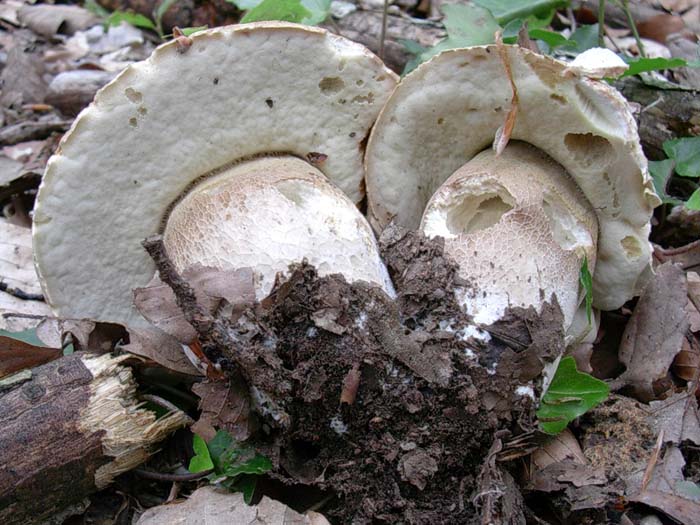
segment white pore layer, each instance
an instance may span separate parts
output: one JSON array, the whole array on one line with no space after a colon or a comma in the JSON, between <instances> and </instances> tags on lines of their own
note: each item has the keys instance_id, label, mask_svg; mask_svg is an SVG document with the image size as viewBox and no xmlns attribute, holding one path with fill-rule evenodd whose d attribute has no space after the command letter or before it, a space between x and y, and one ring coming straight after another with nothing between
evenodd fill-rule
<instances>
[{"instance_id":1,"label":"white pore layer","mask_svg":"<svg viewBox=\"0 0 700 525\"><path fill-rule=\"evenodd\" d=\"M197 178L225 168L236 161L258 155L287 151L301 158L316 154L327 155L320 170L356 203L363 199L363 142L379 111L397 81L395 75L365 47L317 28L279 22L266 22L222 27L196 33L189 48L181 53L175 39L157 48L149 59L129 66L112 82L98 92L93 103L79 115L54 156L49 160L38 196L34 220L34 255L45 298L57 315L143 325L145 321L132 305L132 289L146 285L156 269L140 243L160 230L166 210Z\"/></svg>"}]
</instances>

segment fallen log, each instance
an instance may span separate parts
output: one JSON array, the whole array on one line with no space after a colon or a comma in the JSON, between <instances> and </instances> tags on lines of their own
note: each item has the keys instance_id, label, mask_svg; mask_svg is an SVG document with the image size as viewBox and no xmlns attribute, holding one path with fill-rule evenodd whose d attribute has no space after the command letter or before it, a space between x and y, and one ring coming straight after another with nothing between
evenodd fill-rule
<instances>
[{"instance_id":1,"label":"fallen log","mask_svg":"<svg viewBox=\"0 0 700 525\"><path fill-rule=\"evenodd\" d=\"M15 382L6 377L0 389L0 523L7 525L36 523L78 504L88 495L109 485L116 476L133 468L146 460L154 451L155 445L176 429L184 425L189 418L182 412L172 412L158 419L155 413L143 407L136 394L136 386L131 369L121 364L127 356L95 355L76 353L24 372Z\"/></svg>"}]
</instances>

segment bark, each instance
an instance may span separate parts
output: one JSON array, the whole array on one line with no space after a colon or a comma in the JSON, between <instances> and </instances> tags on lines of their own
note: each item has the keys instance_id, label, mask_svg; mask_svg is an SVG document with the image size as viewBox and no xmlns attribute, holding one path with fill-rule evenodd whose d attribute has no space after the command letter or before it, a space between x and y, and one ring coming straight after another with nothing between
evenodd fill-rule
<instances>
[{"instance_id":1,"label":"bark","mask_svg":"<svg viewBox=\"0 0 700 525\"><path fill-rule=\"evenodd\" d=\"M639 118L639 130L641 142L648 158L653 159L661 159L666 158L662 148L663 142L670 139L700 134L700 99L696 91L678 90L663 90L648 86L635 77L629 77L614 83L615 87L630 101L640 104L642 108Z\"/></svg>"},{"instance_id":2,"label":"bark","mask_svg":"<svg viewBox=\"0 0 700 525\"><path fill-rule=\"evenodd\" d=\"M187 416L181 412L174 412L156 420L155 413L140 407L141 402L136 397L136 386L130 369L119 364L126 357L97 356L77 353L22 373L27 379L14 382L5 380L8 389L0 393L0 523L7 525L36 523L79 503L89 494L106 486L118 475L145 461L154 450L155 444L186 422Z\"/></svg>"}]
</instances>

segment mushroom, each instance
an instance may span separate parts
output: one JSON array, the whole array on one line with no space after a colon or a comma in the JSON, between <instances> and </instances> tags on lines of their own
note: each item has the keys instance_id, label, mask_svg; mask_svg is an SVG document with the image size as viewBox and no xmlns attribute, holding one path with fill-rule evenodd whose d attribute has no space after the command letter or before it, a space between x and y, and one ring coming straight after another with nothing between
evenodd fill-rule
<instances>
[{"instance_id":1,"label":"mushroom","mask_svg":"<svg viewBox=\"0 0 700 525\"><path fill-rule=\"evenodd\" d=\"M148 284L156 268L140 245L143 238L161 232L179 270L196 262L226 269L233 265L252 265L258 274L258 297L268 292L276 273L306 256L322 273L341 272L350 280L368 280L393 293L372 232L355 205L364 198L363 150L365 137L398 79L376 56L360 45L320 29L285 23L262 22L210 29L161 45L148 60L132 65L96 94L95 101L79 115L47 166L37 200L33 231L36 266L47 301L58 316L91 318L145 327L146 322L132 305L132 289Z\"/></svg>"},{"instance_id":2,"label":"mushroom","mask_svg":"<svg viewBox=\"0 0 700 525\"><path fill-rule=\"evenodd\" d=\"M651 270L649 235L652 211L660 202L654 191L639 142L636 125L625 99L609 85L583 76L578 68L517 46L481 46L443 52L404 78L383 109L370 137L366 158L370 222L380 231L392 220L408 228L421 228L429 236L444 236L446 251L454 257L467 284L458 293L464 307L478 323L489 324L500 318L508 306L534 306L538 309L554 295L563 311L565 327L576 326L576 330L588 329L579 308L586 296L579 286L579 272L585 258L593 277L593 306L605 310L616 309L639 292ZM516 88L518 97L511 141L500 156L489 148L502 133Z\"/></svg>"}]
</instances>

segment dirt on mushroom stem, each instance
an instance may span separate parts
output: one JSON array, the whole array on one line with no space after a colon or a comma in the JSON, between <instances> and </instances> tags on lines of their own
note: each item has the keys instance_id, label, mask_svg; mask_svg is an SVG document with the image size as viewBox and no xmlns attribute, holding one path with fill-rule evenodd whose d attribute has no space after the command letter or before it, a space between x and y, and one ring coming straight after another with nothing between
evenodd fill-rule
<instances>
[{"instance_id":1,"label":"dirt on mushroom stem","mask_svg":"<svg viewBox=\"0 0 700 525\"><path fill-rule=\"evenodd\" d=\"M162 250L155 258L163 279L173 287L187 318L194 323L209 357L227 372L240 371L247 381L262 424L252 442L275 463L275 477L289 483L314 485L338 494L338 501L321 511L339 523L399 522L416 523L480 523L480 512L524 520L520 495L508 475L490 475L501 468L488 453L496 441L535 432L534 400L517 389L538 379L543 363L552 361L564 349L559 305L546 303L539 315L532 309L511 309L499 325L487 328L494 334L489 342L471 340L449 326L466 327L471 323L454 299L453 287L459 282L455 266L444 257L442 239L428 240L420 234L390 227L380 239L383 255L400 294L394 301L378 288L362 282L348 284L341 275L318 276L314 268L305 263L294 267L288 279L279 279L270 295L236 320L202 317L202 312L187 296L187 285L169 270ZM484 504L485 483L499 483L503 495L476 509L474 501Z\"/></svg>"}]
</instances>

